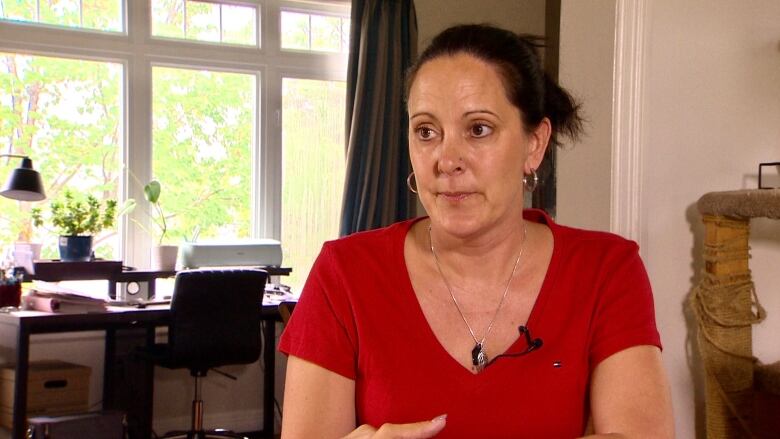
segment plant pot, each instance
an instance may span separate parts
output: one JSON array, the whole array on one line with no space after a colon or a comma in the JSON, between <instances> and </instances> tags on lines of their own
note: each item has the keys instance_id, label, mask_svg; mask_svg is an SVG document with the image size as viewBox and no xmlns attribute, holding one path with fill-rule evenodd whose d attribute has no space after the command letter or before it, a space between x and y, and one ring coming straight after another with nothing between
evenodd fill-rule
<instances>
[{"instance_id":1,"label":"plant pot","mask_svg":"<svg viewBox=\"0 0 780 439\"><path fill-rule=\"evenodd\" d=\"M92 246L93 236L60 236L58 242L59 246L60 260L67 262L82 262L91 260L92 250Z\"/></svg>"},{"instance_id":2,"label":"plant pot","mask_svg":"<svg viewBox=\"0 0 780 439\"><path fill-rule=\"evenodd\" d=\"M152 247L151 252L151 269L161 271L173 271L175 270L178 254L178 246L174 245L162 245Z\"/></svg>"}]
</instances>

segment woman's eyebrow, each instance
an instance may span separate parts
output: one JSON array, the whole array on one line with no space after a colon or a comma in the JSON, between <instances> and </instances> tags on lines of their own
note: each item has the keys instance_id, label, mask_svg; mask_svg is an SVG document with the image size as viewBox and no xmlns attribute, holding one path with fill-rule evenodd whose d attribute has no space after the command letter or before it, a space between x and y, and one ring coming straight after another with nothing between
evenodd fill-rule
<instances>
[{"instance_id":1,"label":"woman's eyebrow","mask_svg":"<svg viewBox=\"0 0 780 439\"><path fill-rule=\"evenodd\" d=\"M436 119L436 117L431 113L424 111L420 111L422 112L413 113L415 114L410 115L410 120L420 117L426 116L432 118L432 119Z\"/></svg>"},{"instance_id":2,"label":"woman's eyebrow","mask_svg":"<svg viewBox=\"0 0 780 439\"><path fill-rule=\"evenodd\" d=\"M489 114L495 117L500 120L502 119L499 114L496 113L490 110L484 109L478 109L476 110L471 110L464 113L463 118L466 118L473 115L478 114Z\"/></svg>"}]
</instances>

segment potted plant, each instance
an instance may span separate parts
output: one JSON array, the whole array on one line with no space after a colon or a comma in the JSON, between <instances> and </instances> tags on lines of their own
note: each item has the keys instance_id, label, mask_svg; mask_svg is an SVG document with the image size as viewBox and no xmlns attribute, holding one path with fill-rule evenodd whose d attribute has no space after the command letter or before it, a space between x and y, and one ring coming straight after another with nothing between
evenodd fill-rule
<instances>
[{"instance_id":1,"label":"potted plant","mask_svg":"<svg viewBox=\"0 0 780 439\"><path fill-rule=\"evenodd\" d=\"M92 251L93 235L114 226L117 213L117 200L108 199L102 202L92 195L77 197L70 190L66 190L62 198L51 202L50 207L50 219L51 223L59 233L59 244L60 260L65 261L88 261L92 259ZM41 208L34 208L32 212L33 224L39 226L44 223Z\"/></svg>"},{"instance_id":2,"label":"potted plant","mask_svg":"<svg viewBox=\"0 0 780 439\"><path fill-rule=\"evenodd\" d=\"M166 221L166 216L160 203L161 187L160 181L152 180L144 186L144 197L150 204L152 211L150 215L151 220L158 230L158 236L157 245L153 246L151 250L151 268L156 270L167 271L175 270L178 253L178 246L174 245L163 244L165 238L168 230L168 225Z\"/></svg>"}]
</instances>

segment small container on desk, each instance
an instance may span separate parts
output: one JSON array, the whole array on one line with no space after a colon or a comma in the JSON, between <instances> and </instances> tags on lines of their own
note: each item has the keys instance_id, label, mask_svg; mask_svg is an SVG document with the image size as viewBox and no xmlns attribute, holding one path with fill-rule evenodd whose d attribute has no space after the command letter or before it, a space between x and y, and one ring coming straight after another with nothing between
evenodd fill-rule
<instances>
[{"instance_id":1,"label":"small container on desk","mask_svg":"<svg viewBox=\"0 0 780 439\"><path fill-rule=\"evenodd\" d=\"M20 306L21 298L21 283L15 282L17 283L0 284L0 307L16 307Z\"/></svg>"}]
</instances>

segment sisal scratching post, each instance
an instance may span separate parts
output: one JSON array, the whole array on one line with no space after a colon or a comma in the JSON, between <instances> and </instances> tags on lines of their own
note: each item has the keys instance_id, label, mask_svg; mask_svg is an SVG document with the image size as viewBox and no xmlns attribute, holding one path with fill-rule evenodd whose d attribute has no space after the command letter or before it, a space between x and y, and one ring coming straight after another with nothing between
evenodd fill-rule
<instances>
[{"instance_id":1,"label":"sisal scratching post","mask_svg":"<svg viewBox=\"0 0 780 439\"><path fill-rule=\"evenodd\" d=\"M700 199L697 206L702 214L705 231L703 255L704 267L700 282L693 290L689 300L697 319L699 347L705 371L706 425L708 439L729 439L751 437L755 358L752 352L752 325L763 320L765 313L756 297L749 267L749 218L759 217L780 218L780 190L747 190L743 191L708 193Z\"/></svg>"},{"instance_id":2,"label":"sisal scratching post","mask_svg":"<svg viewBox=\"0 0 780 439\"><path fill-rule=\"evenodd\" d=\"M750 437L741 433L748 427L751 414L753 379L752 332L751 324L756 321L753 311L753 286L748 266L749 252L748 247L749 221L716 216L705 215L703 219L705 227L704 252L705 269L700 282L691 298L699 327L699 348L704 362L707 438L720 439Z\"/></svg>"}]
</instances>

